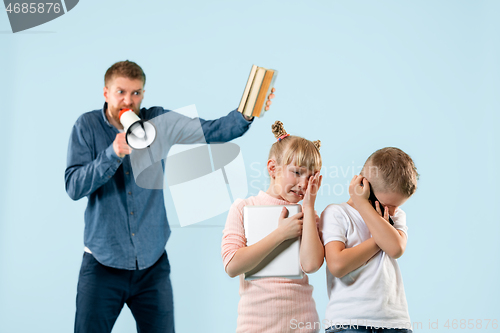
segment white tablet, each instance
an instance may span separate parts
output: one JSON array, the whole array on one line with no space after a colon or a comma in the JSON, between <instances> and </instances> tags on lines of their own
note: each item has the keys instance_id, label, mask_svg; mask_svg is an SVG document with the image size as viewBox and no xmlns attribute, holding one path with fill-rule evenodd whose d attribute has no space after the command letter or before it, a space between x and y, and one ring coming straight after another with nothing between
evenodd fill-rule
<instances>
[{"instance_id":1,"label":"white tablet","mask_svg":"<svg viewBox=\"0 0 500 333\"><path fill-rule=\"evenodd\" d=\"M274 250L260 263L253 269L245 274L245 279L248 280L267 277L280 277L294 279L299 279L303 277L303 273L300 264L300 238L290 239L282 243ZM247 240L247 246L253 245L268 235L277 228L280 215L283 207L287 208L289 212L288 217L301 212L301 206L297 204L293 205L259 206L245 206L243 211L244 221L245 236Z\"/></svg>"}]
</instances>

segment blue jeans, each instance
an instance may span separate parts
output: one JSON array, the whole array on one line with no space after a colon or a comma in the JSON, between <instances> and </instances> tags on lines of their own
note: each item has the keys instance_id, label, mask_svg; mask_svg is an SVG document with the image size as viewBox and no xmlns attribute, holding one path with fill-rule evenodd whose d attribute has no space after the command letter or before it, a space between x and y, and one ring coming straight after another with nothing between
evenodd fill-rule
<instances>
[{"instance_id":1,"label":"blue jeans","mask_svg":"<svg viewBox=\"0 0 500 333\"><path fill-rule=\"evenodd\" d=\"M174 333L173 296L170 278L170 265L165 251L154 265L144 270L125 270L108 267L101 264L89 253L84 253L79 278L77 290L75 328L75 333L110 333L125 303L129 307L136 321L137 331L141 333Z\"/></svg>"},{"instance_id":2,"label":"blue jeans","mask_svg":"<svg viewBox=\"0 0 500 333\"><path fill-rule=\"evenodd\" d=\"M357 326L357 328L353 327L341 328L343 327L335 328L335 326L331 326L325 330L325 333L350 333L354 332L361 333L412 333L412 330L408 329L383 328L376 329L374 328L363 326Z\"/></svg>"}]
</instances>

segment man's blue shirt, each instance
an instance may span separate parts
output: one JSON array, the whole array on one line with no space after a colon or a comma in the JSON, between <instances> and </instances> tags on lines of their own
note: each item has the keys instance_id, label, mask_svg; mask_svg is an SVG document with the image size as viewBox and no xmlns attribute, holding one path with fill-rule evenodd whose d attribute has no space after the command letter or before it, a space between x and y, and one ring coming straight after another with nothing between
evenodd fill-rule
<instances>
[{"instance_id":1,"label":"man's blue shirt","mask_svg":"<svg viewBox=\"0 0 500 333\"><path fill-rule=\"evenodd\" d=\"M138 269L144 269L153 265L163 253L170 233L164 202L163 190L145 189L137 186L133 176L130 155L120 159L114 151L112 143L119 131L108 122L105 113L107 105L102 109L89 112L79 117L74 126L70 137L65 175L66 191L74 201L85 197L89 198L84 217L85 224L84 243L101 264L115 268L132 270L136 269L136 260ZM167 143L163 142L167 147L166 151L175 144L226 142L242 135L247 131L251 123L235 110L230 112L227 116L214 120L192 119L161 107L141 108L139 117L145 121L168 113L169 118L168 127L163 129ZM204 135L193 135L200 124Z\"/></svg>"}]
</instances>

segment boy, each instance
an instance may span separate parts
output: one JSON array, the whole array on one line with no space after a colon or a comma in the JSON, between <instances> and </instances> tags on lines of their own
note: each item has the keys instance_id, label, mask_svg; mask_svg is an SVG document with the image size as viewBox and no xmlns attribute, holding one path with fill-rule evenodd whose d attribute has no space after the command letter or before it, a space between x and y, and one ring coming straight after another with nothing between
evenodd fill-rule
<instances>
[{"instance_id":1,"label":"boy","mask_svg":"<svg viewBox=\"0 0 500 333\"><path fill-rule=\"evenodd\" d=\"M378 150L367 159L360 175L354 176L349 187L350 198L347 203L329 205L322 213L320 222L322 230L327 266L327 287L330 301L327 306L325 321L326 333L341 332L410 332L410 322L401 273L396 260L404 253L407 239L406 215L399 207L416 191L418 174L412 158L398 148L389 147ZM375 209L369 199L371 187L377 199ZM389 222L389 215L394 223L393 227Z\"/></svg>"}]
</instances>

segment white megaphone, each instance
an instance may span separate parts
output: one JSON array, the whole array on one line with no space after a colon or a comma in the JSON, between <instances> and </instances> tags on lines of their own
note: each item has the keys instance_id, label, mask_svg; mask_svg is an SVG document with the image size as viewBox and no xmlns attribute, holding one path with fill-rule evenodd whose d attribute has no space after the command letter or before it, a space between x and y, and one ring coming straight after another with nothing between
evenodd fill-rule
<instances>
[{"instance_id":1,"label":"white megaphone","mask_svg":"<svg viewBox=\"0 0 500 333\"><path fill-rule=\"evenodd\" d=\"M127 143L131 148L136 149L143 149L149 147L154 141L156 137L156 128L151 122L142 120L136 115L132 109L122 109L119 113L119 117L120 121L124 128L126 135L126 139Z\"/></svg>"}]
</instances>

